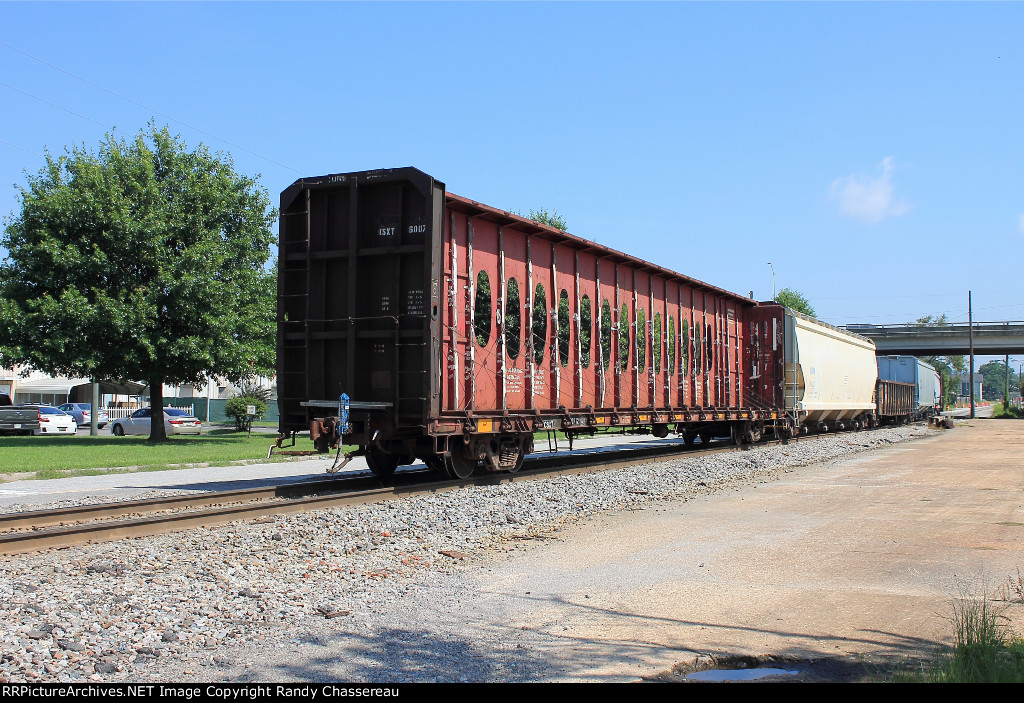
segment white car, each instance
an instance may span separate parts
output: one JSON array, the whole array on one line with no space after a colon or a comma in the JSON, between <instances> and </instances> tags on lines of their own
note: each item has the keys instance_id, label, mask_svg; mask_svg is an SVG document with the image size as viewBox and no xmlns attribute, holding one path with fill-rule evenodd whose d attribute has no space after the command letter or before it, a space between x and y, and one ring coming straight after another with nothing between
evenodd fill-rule
<instances>
[{"instance_id":1,"label":"white car","mask_svg":"<svg viewBox=\"0 0 1024 703\"><path fill-rule=\"evenodd\" d=\"M49 406L37 406L38 414L39 428L32 432L36 435L74 435L78 428L74 417L55 407Z\"/></svg>"},{"instance_id":2,"label":"white car","mask_svg":"<svg viewBox=\"0 0 1024 703\"><path fill-rule=\"evenodd\" d=\"M112 425L111 431L115 436L134 435L150 435L152 421L151 408L144 408L136 411L126 418L115 420ZM182 410L171 407L164 407L164 425L166 435L181 434L201 434L201 421L197 418Z\"/></svg>"}]
</instances>

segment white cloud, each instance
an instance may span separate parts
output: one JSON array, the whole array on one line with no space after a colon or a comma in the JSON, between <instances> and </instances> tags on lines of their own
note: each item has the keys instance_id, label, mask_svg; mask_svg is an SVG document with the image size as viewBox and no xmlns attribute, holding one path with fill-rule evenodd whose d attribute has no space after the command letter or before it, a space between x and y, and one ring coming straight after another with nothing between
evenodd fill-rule
<instances>
[{"instance_id":1,"label":"white cloud","mask_svg":"<svg viewBox=\"0 0 1024 703\"><path fill-rule=\"evenodd\" d=\"M841 213L849 218L871 223L875 223L887 218L904 215L911 210L912 206L909 202L895 197L892 176L894 169L892 156L884 158L880 165L881 174L875 177L858 174L852 174L846 177L837 179L832 182L830 192L830 199L837 202Z\"/></svg>"}]
</instances>

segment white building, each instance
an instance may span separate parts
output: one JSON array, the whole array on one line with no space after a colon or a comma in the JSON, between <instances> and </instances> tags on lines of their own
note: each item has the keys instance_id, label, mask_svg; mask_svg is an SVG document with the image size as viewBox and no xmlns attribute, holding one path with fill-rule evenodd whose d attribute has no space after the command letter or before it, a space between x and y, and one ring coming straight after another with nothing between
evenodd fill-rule
<instances>
[{"instance_id":1,"label":"white building","mask_svg":"<svg viewBox=\"0 0 1024 703\"><path fill-rule=\"evenodd\" d=\"M15 404L28 403L59 405L69 402L91 403L91 380L82 378L54 377L41 372L21 367L10 369L0 367L0 394L9 395ZM102 381L100 385L100 406L109 409L131 409L149 406L150 395L148 385L134 382L121 383ZM176 386L163 384L163 399L192 399L195 405L201 405L203 401L222 400L235 396L238 389L224 379L215 377L203 385L184 384ZM263 387L270 387L276 396L275 378L259 377L253 380Z\"/></svg>"}]
</instances>

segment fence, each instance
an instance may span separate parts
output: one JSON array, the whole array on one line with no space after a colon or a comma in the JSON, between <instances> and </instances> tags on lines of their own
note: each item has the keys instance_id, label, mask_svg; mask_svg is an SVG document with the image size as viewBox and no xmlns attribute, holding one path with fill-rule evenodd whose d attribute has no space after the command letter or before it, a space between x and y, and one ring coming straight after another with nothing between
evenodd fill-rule
<instances>
[{"instance_id":1,"label":"fence","mask_svg":"<svg viewBox=\"0 0 1024 703\"><path fill-rule=\"evenodd\" d=\"M109 421L126 418L140 408L134 407L108 407L106 410ZM178 405L168 402L168 406L179 408L194 415L194 410L193 405Z\"/></svg>"},{"instance_id":2,"label":"fence","mask_svg":"<svg viewBox=\"0 0 1024 703\"><path fill-rule=\"evenodd\" d=\"M226 415L224 411L227 401L226 399L165 398L165 405L178 408L188 412L204 422L213 423L234 423L233 419ZM125 418L139 408L107 407L109 421ZM257 419L261 422L277 423L279 417L277 402L272 400L268 405L268 412L261 418Z\"/></svg>"}]
</instances>

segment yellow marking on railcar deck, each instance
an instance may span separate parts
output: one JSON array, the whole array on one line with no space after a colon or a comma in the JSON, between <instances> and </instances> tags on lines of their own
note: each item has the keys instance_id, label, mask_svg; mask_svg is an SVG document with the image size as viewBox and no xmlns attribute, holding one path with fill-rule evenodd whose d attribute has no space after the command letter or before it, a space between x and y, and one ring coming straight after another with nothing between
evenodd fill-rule
<instances>
[{"instance_id":1,"label":"yellow marking on railcar deck","mask_svg":"<svg viewBox=\"0 0 1024 703\"><path fill-rule=\"evenodd\" d=\"M493 420L479 420L477 426L478 432L492 432L493 424Z\"/></svg>"}]
</instances>

